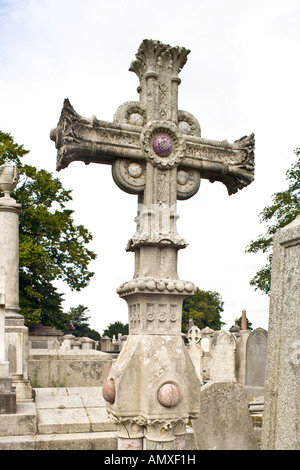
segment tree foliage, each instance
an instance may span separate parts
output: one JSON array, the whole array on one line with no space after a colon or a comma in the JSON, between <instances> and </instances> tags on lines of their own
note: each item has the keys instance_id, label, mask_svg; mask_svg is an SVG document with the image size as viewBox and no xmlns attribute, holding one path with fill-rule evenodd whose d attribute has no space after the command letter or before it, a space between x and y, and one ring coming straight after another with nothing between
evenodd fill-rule
<instances>
[{"instance_id":1,"label":"tree foliage","mask_svg":"<svg viewBox=\"0 0 300 470\"><path fill-rule=\"evenodd\" d=\"M220 330L225 323L221 321L221 313L224 311L223 306L224 304L219 293L212 291L204 291L197 288L195 294L186 298L183 303L182 322L182 331L185 332L189 319L193 319L195 325L202 329L208 326L214 330Z\"/></svg>"},{"instance_id":2,"label":"tree foliage","mask_svg":"<svg viewBox=\"0 0 300 470\"><path fill-rule=\"evenodd\" d=\"M60 180L45 170L23 163L22 158L29 153L23 146L15 143L11 135L0 131L0 165L8 161L14 161L18 166L20 174L20 181L12 195L22 206L22 212L20 216L19 241L19 268L20 302L21 313L25 316L25 324L39 323L63 329L68 319L68 315L62 312L62 296L53 285L53 281L58 280L65 281L71 289L78 291L87 286L94 273L89 271L88 266L91 260L96 259L96 254L87 248L88 243L92 240L92 236L83 225L75 225L72 215L74 211L66 207L72 199L71 191L64 189Z\"/></svg>"},{"instance_id":3,"label":"tree foliage","mask_svg":"<svg viewBox=\"0 0 300 470\"><path fill-rule=\"evenodd\" d=\"M88 308L82 305L78 305L78 307L70 308L68 312L69 319L74 329L72 332L73 335L79 337L88 337L95 340L100 340L100 334L95 330L90 328L89 323L90 316L88 316Z\"/></svg>"},{"instance_id":4,"label":"tree foliage","mask_svg":"<svg viewBox=\"0 0 300 470\"><path fill-rule=\"evenodd\" d=\"M116 321L116 322L109 324L107 328L103 330L102 336L107 336L112 339L114 334L117 339L118 334L120 333L123 335L128 335L129 333L129 328L128 324L125 324L119 321Z\"/></svg>"},{"instance_id":5,"label":"tree foliage","mask_svg":"<svg viewBox=\"0 0 300 470\"><path fill-rule=\"evenodd\" d=\"M300 148L294 151L298 159L293 164L286 174L286 178L289 183L288 188L284 191L273 194L272 199L272 204L263 209L259 216L261 222L267 223L267 228L266 233L261 235L256 240L251 241L250 245L246 248L246 252L251 253L256 253L261 252L267 254L267 263L258 271L250 282L250 285L254 286L256 290L260 290L269 295L271 283L271 273L272 257L273 237L276 232L294 220L300 213Z\"/></svg>"}]
</instances>

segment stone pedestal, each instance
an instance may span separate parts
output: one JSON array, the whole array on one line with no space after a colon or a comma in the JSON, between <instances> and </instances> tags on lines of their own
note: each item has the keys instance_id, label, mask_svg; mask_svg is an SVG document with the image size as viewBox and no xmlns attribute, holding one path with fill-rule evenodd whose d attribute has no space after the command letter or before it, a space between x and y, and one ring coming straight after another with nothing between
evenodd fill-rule
<instances>
[{"instance_id":1,"label":"stone pedestal","mask_svg":"<svg viewBox=\"0 0 300 470\"><path fill-rule=\"evenodd\" d=\"M184 344L181 334L173 335L147 334L130 334L117 360L110 369L109 380L103 388L104 396L108 403L107 408L109 414L118 424L117 436L123 439L122 449L124 446L124 439L133 439L137 446L141 445L141 439L145 437L145 449L175 449L180 446L184 447L184 437L186 433L186 425L189 420L197 415L199 404L199 397L200 383L191 360ZM163 320L169 324L170 317Z\"/></svg>"},{"instance_id":2,"label":"stone pedestal","mask_svg":"<svg viewBox=\"0 0 300 470\"><path fill-rule=\"evenodd\" d=\"M264 403L264 410L261 446L263 450L300 450L300 364L300 231L300 215L293 222L277 232L274 237L271 282L269 321Z\"/></svg>"},{"instance_id":3,"label":"stone pedestal","mask_svg":"<svg viewBox=\"0 0 300 470\"><path fill-rule=\"evenodd\" d=\"M12 380L9 374L9 363L6 358L5 341L5 306L4 281L5 277L1 276L0 281L0 414L11 414L16 412L16 395L15 390L12 386Z\"/></svg>"}]
</instances>

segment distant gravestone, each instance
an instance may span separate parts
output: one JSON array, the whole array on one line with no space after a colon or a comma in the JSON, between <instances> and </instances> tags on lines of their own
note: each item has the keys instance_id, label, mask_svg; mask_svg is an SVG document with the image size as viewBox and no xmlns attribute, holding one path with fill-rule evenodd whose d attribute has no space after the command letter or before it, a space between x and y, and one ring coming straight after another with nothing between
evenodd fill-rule
<instances>
[{"instance_id":1,"label":"distant gravestone","mask_svg":"<svg viewBox=\"0 0 300 470\"><path fill-rule=\"evenodd\" d=\"M257 441L255 436L251 418L248 408L244 391L243 386L234 382L228 382L216 383L208 383L201 388L200 397L200 416L192 422L196 442L197 450L258 450Z\"/></svg>"},{"instance_id":2,"label":"distant gravestone","mask_svg":"<svg viewBox=\"0 0 300 470\"><path fill-rule=\"evenodd\" d=\"M265 372L266 368L267 342L268 332L262 328L258 328L252 331L247 340L246 347L246 369L245 390L248 398L254 398L265 395L264 394Z\"/></svg>"},{"instance_id":3,"label":"distant gravestone","mask_svg":"<svg viewBox=\"0 0 300 470\"><path fill-rule=\"evenodd\" d=\"M229 332L225 330L221 330L216 332L213 338L211 348L212 353L211 372L211 380L215 382L232 381L236 381L235 372L235 359L236 341L234 335Z\"/></svg>"},{"instance_id":4,"label":"distant gravestone","mask_svg":"<svg viewBox=\"0 0 300 470\"><path fill-rule=\"evenodd\" d=\"M211 345L212 341L215 331L209 327L205 327L205 328L201 330L202 337L201 342L201 347L203 351L203 376L204 380L210 380L211 362Z\"/></svg>"},{"instance_id":5,"label":"distant gravestone","mask_svg":"<svg viewBox=\"0 0 300 470\"><path fill-rule=\"evenodd\" d=\"M203 383L203 351L201 345L201 330L197 326L193 325L189 328L186 336L188 340L188 351L194 365L197 374L201 384Z\"/></svg>"}]
</instances>

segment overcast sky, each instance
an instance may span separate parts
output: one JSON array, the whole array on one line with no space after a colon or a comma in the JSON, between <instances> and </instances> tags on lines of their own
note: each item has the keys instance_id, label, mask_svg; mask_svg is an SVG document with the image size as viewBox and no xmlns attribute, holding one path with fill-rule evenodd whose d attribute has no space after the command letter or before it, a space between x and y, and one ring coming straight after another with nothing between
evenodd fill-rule
<instances>
[{"instance_id":1,"label":"overcast sky","mask_svg":"<svg viewBox=\"0 0 300 470\"><path fill-rule=\"evenodd\" d=\"M224 185L203 180L197 194L188 201L178 201L178 232L190 245L179 253L178 273L181 279L191 281L201 289L220 292L224 303L223 321L228 329L245 308L253 327L268 328L269 298L249 285L250 280L265 262L265 255L244 253L247 245L266 229L259 219L259 214L271 201L272 194L287 188L285 173L295 160L293 150L300 146L299 110L300 44L300 0L206 0L109 0L0 0L0 130L11 133L17 143L30 150L27 162L50 171L61 179L66 189L72 189L73 200L70 204L76 223L85 225L95 237L89 247L98 254L98 259L89 266L96 273L89 286L80 293L72 292L64 285L58 285L65 293L65 309L82 304L89 308L90 326L100 332L110 323L117 321L127 322L127 304L115 292L119 284L133 278L134 255L124 251L128 240L134 233L138 197L122 192L113 182L110 166L93 164L73 163L60 173L56 172L56 149L49 137L50 130L57 125L64 99L68 97L75 110L82 116L111 121L118 106L127 101L138 101L138 77L128 69L143 39L155 39L173 46L183 46L191 50L186 64L180 75L179 108L192 113L200 122L203 138L233 141L254 131L256 140L255 161L255 182L230 197Z\"/></svg>"}]
</instances>

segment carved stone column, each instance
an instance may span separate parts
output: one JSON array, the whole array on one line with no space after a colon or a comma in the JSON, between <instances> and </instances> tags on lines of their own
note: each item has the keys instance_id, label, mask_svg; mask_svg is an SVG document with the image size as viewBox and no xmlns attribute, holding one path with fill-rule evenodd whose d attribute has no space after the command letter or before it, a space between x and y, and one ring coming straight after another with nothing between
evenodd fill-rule
<instances>
[{"instance_id":1,"label":"carved stone column","mask_svg":"<svg viewBox=\"0 0 300 470\"><path fill-rule=\"evenodd\" d=\"M17 401L32 401L32 390L28 376L28 328L24 326L24 317L20 315L19 300L19 216L21 212L21 205L16 202L10 195L11 191L15 188L18 182L19 174L17 167L14 163L6 163L0 167L0 191L4 191L4 197L0 198L0 275L5 281L5 336L6 352L7 358L10 364L10 372L13 381L13 385L16 389Z\"/></svg>"}]
</instances>

